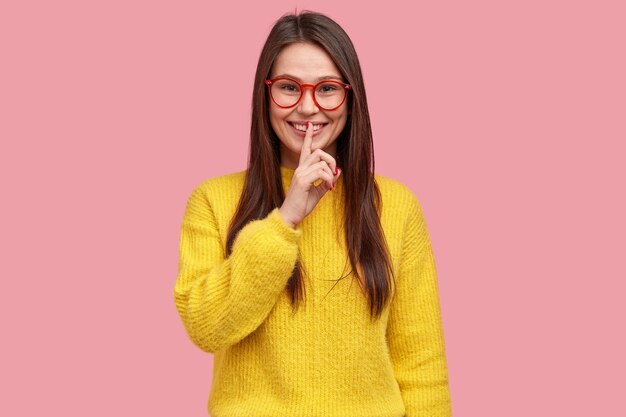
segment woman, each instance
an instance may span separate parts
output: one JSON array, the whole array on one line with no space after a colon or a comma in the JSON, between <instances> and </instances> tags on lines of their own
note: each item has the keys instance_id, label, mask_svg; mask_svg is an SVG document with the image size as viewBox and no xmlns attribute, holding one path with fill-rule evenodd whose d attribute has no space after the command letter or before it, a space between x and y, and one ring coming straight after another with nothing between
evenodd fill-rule
<instances>
[{"instance_id":1,"label":"woman","mask_svg":"<svg viewBox=\"0 0 626 417\"><path fill-rule=\"evenodd\" d=\"M306 12L279 18L269 35L258 62L254 86L250 152L247 170L206 180L191 192L182 223L179 271L174 291L176 305L190 339L203 351L214 353L213 381L207 408L212 417L255 416L344 416L434 417L450 415L449 388L435 266L430 240L418 201L404 184L374 173L373 144L365 92L359 61L349 37L336 22L321 14Z\"/></svg>"}]
</instances>

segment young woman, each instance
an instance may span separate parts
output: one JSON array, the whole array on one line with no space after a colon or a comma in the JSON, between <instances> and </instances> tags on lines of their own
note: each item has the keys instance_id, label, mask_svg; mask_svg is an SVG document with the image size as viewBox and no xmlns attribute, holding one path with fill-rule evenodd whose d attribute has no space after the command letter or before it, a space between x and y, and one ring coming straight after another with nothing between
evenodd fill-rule
<instances>
[{"instance_id":1,"label":"young woman","mask_svg":"<svg viewBox=\"0 0 626 417\"><path fill-rule=\"evenodd\" d=\"M374 173L373 143L364 85L357 55L349 37L337 23L322 14L307 12L285 16L276 22L262 50L255 76L249 161L247 170L208 179L195 187L188 200L181 231L179 272L174 290L175 303L189 337L200 349L214 354L214 370L208 410L212 417L266 416L279 417L388 417L442 417L451 415L446 358L433 250L419 203L411 190L400 182Z\"/></svg>"}]
</instances>

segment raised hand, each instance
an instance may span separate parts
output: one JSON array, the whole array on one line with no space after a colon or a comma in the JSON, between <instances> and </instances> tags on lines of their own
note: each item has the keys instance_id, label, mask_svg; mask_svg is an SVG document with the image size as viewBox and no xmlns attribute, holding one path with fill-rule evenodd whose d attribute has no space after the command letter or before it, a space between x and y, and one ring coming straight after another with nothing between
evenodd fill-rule
<instances>
[{"instance_id":1,"label":"raised hand","mask_svg":"<svg viewBox=\"0 0 626 417\"><path fill-rule=\"evenodd\" d=\"M312 150L313 125L307 120L307 127L302 148L300 154L299 164L294 173L284 201L279 210L283 219L294 227L298 224L308 215L327 192L333 189L334 185L341 174L341 169L337 168L335 159L329 154L321 149ZM318 186L313 184L319 180L323 180Z\"/></svg>"}]
</instances>

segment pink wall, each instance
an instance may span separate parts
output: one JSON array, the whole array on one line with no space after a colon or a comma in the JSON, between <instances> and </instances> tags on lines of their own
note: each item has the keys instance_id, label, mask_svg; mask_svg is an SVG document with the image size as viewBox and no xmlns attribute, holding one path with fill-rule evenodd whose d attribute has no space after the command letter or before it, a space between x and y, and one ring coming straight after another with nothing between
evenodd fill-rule
<instances>
[{"instance_id":1,"label":"pink wall","mask_svg":"<svg viewBox=\"0 0 626 417\"><path fill-rule=\"evenodd\" d=\"M624 2L612 1L523 1L383 2L289 1L261 2L135 1L61 1L5 1L0 8L0 113L2 216L2 397L0 415L11 416L205 416L211 375L211 358L187 341L171 295L177 269L179 228L186 200L193 187L206 178L244 169L247 157L252 79L262 43L275 19L297 7L327 13L348 31L361 58L372 119L378 172L405 182L415 191L424 208L437 260L455 416L555 416L626 415L622 400L624 362L625 194L626 84Z\"/></svg>"}]
</instances>

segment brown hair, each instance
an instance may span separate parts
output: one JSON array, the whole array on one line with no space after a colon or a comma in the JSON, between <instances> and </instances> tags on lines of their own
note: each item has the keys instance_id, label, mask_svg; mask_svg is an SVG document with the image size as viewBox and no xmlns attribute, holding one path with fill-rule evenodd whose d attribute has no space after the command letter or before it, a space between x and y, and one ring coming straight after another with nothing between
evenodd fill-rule
<instances>
[{"instance_id":1,"label":"brown hair","mask_svg":"<svg viewBox=\"0 0 626 417\"><path fill-rule=\"evenodd\" d=\"M379 189L374 177L374 160L372 135L364 85L359 61L354 46L345 31L335 21L324 15L304 10L299 15L293 14L284 15L276 22L267 38L259 59L253 89L252 116L248 167L241 197L235 214L231 222L227 238L227 256L232 252L232 246L239 230L252 220L265 218L274 208L281 206L285 198L280 171L280 141L270 125L269 116L269 98L265 83L276 58L284 46L298 42L309 42L322 47L331 57L344 78L353 87L347 101L349 112L345 127L337 139L337 160L342 161L343 170L345 212L342 220L344 225L346 244L351 265L362 291L366 293L369 301L371 318L379 318L389 298L393 274L387 246L379 218L382 203ZM300 300L304 298L304 282L299 258L287 285L292 305L297 308Z\"/></svg>"}]
</instances>

